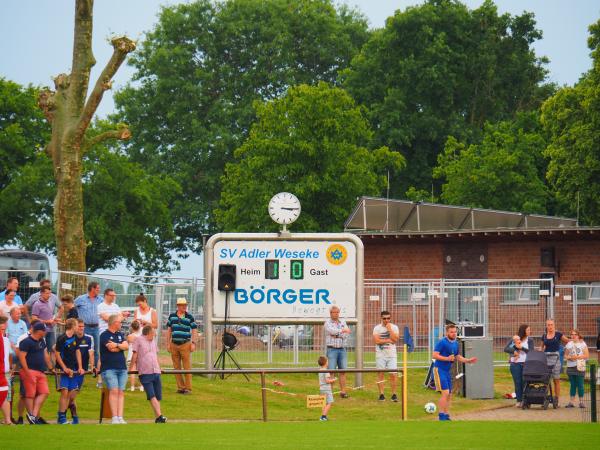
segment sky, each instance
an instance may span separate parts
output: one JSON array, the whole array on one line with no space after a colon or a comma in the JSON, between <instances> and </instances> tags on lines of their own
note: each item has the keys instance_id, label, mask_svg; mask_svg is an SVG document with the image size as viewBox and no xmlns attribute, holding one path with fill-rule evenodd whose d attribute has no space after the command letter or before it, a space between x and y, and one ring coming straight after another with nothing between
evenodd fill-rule
<instances>
[{"instance_id":1,"label":"sky","mask_svg":"<svg viewBox=\"0 0 600 450\"><path fill-rule=\"evenodd\" d=\"M45 86L52 86L52 77L69 70L72 52L74 0L0 0L0 76L24 85L30 84ZM543 38L534 44L536 55L549 57L549 80L562 85L572 85L592 66L587 46L588 26L600 19L600 1L593 0L497 0L496 4L500 13L521 14L524 10L534 12L538 27L543 33ZM171 5L186 2L169 0L96 0L94 8L94 23L93 50L97 63L90 76L93 83L110 57L112 49L108 41L112 36L125 34L134 39L143 39L144 32L152 29L163 5ZM395 0L341 0L337 3L345 3L363 12L373 29L385 26L385 20L397 10L403 10L408 6L419 4L423 1ZM188 277L202 277L202 258L196 254L181 262L182 270L174 275ZM124 64L114 78L113 90L123 88L133 75L133 69ZM101 116L105 116L115 110L111 92L104 98L97 113ZM482 5L483 0L463 0L471 9Z\"/></svg>"}]
</instances>

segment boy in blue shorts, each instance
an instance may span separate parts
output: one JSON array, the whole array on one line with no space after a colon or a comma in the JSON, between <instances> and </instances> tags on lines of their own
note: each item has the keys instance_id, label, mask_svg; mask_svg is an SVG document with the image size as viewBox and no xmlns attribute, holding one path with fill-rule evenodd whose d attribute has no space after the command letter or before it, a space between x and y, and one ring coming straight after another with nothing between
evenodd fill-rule
<instances>
[{"instance_id":1,"label":"boy in blue shorts","mask_svg":"<svg viewBox=\"0 0 600 450\"><path fill-rule=\"evenodd\" d=\"M60 383L58 387L60 394L57 424L67 424L66 411L70 403L74 401L83 382L83 376L84 372L78 338L75 333L78 324L77 319L66 319L65 326L65 333L59 336L56 341L55 352L56 364L63 372L60 377Z\"/></svg>"},{"instance_id":2,"label":"boy in blue shorts","mask_svg":"<svg viewBox=\"0 0 600 450\"><path fill-rule=\"evenodd\" d=\"M436 386L436 390L441 392L441 397L438 404L439 410L439 421L450 420L449 411L452 388L452 382L451 369L452 363L457 359L459 362L472 364L477 362L477 358L465 358L459 354L459 348L457 338L457 329L455 325L446 325L446 336L436 344L433 354L434 361L434 377Z\"/></svg>"}]
</instances>

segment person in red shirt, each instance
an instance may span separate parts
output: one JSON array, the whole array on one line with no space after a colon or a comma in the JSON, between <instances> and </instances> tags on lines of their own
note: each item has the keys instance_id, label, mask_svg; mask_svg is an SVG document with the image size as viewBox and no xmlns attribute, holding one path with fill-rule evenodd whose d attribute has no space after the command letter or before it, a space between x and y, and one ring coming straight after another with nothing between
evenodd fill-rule
<instances>
[{"instance_id":1,"label":"person in red shirt","mask_svg":"<svg viewBox=\"0 0 600 450\"><path fill-rule=\"evenodd\" d=\"M5 368L5 350L4 346L2 333L0 331L0 407L7 401L8 389L8 382L6 378L5 374L9 368ZM9 415L8 419L5 416L5 425L13 425Z\"/></svg>"}]
</instances>

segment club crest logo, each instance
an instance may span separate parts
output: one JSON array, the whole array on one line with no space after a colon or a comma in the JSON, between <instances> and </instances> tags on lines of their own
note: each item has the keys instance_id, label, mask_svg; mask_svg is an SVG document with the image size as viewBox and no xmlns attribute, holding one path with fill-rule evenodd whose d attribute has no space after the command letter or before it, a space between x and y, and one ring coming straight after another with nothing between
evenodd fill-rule
<instances>
[{"instance_id":1,"label":"club crest logo","mask_svg":"<svg viewBox=\"0 0 600 450\"><path fill-rule=\"evenodd\" d=\"M348 254L347 250L343 245L339 244L332 244L327 248L326 255L327 259L331 264L336 265L340 265L344 263L347 258Z\"/></svg>"}]
</instances>

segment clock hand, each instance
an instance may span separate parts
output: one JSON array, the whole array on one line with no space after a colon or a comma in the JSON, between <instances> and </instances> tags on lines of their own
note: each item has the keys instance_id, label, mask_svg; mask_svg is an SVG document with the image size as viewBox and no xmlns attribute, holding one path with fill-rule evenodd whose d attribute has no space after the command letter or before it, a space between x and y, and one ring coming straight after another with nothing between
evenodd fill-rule
<instances>
[{"instance_id":1,"label":"clock hand","mask_svg":"<svg viewBox=\"0 0 600 450\"><path fill-rule=\"evenodd\" d=\"M296 207L297 208L287 207L282 207L279 209L293 211L300 209Z\"/></svg>"}]
</instances>

